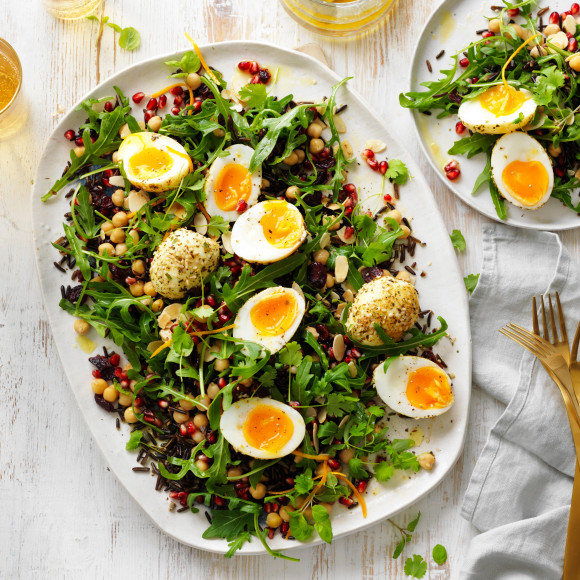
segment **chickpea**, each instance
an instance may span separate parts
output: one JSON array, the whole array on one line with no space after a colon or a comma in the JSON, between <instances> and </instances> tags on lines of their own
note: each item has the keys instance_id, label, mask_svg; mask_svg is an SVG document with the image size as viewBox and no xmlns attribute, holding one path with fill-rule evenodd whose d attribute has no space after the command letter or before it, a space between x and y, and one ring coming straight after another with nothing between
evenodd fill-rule
<instances>
[{"instance_id":1,"label":"chickpea","mask_svg":"<svg viewBox=\"0 0 580 580\"><path fill-rule=\"evenodd\" d=\"M340 229L342 220L339 220L331 226L329 227L329 231L335 231L339 229ZM329 222L333 222L335 218L334 218L330 216L324 216L323 219L323 224L328 224Z\"/></svg>"},{"instance_id":2,"label":"chickpea","mask_svg":"<svg viewBox=\"0 0 580 580\"><path fill-rule=\"evenodd\" d=\"M434 455L430 452L421 453L417 458L419 464L423 469L430 470L432 469L434 465L436 460Z\"/></svg>"},{"instance_id":3,"label":"chickpea","mask_svg":"<svg viewBox=\"0 0 580 580\"><path fill-rule=\"evenodd\" d=\"M327 273L326 279L326 283L325 287L327 288L331 288L334 287L335 283L335 279L333 275L329 273Z\"/></svg>"},{"instance_id":4,"label":"chickpea","mask_svg":"<svg viewBox=\"0 0 580 580\"><path fill-rule=\"evenodd\" d=\"M185 399L179 400L179 404L180 408L186 411L189 411L193 409L195 405L189 401Z\"/></svg>"},{"instance_id":5,"label":"chickpea","mask_svg":"<svg viewBox=\"0 0 580 580\"><path fill-rule=\"evenodd\" d=\"M206 411L211 403L211 402L210 398L206 395L198 400L199 402L195 405L198 411Z\"/></svg>"},{"instance_id":6,"label":"chickpea","mask_svg":"<svg viewBox=\"0 0 580 580\"><path fill-rule=\"evenodd\" d=\"M206 461L202 460L197 460L195 463L195 465L201 472L205 472L206 471L209 469L209 465Z\"/></svg>"},{"instance_id":7,"label":"chickpea","mask_svg":"<svg viewBox=\"0 0 580 580\"><path fill-rule=\"evenodd\" d=\"M312 508L311 507L307 507L303 512L304 517L308 520L306 521L312 522L313 520Z\"/></svg>"},{"instance_id":8,"label":"chickpea","mask_svg":"<svg viewBox=\"0 0 580 580\"><path fill-rule=\"evenodd\" d=\"M120 393L118 401L121 406L127 407L131 405L133 400L132 396L123 394L124 393Z\"/></svg>"},{"instance_id":9,"label":"chickpea","mask_svg":"<svg viewBox=\"0 0 580 580\"><path fill-rule=\"evenodd\" d=\"M205 440L205 434L200 431L196 431L193 435L192 438L195 443L200 443Z\"/></svg>"},{"instance_id":10,"label":"chickpea","mask_svg":"<svg viewBox=\"0 0 580 580\"><path fill-rule=\"evenodd\" d=\"M400 224L402 221L403 217L400 211L396 209L393 209L386 214L386 216L395 220Z\"/></svg>"},{"instance_id":11,"label":"chickpea","mask_svg":"<svg viewBox=\"0 0 580 580\"><path fill-rule=\"evenodd\" d=\"M548 146L548 152L552 157L556 158L560 156L562 152L562 147L560 146L555 147L552 143Z\"/></svg>"},{"instance_id":12,"label":"chickpea","mask_svg":"<svg viewBox=\"0 0 580 580\"><path fill-rule=\"evenodd\" d=\"M302 496L298 496L295 502L296 508L300 509L305 503L306 501L306 497Z\"/></svg>"},{"instance_id":13,"label":"chickpea","mask_svg":"<svg viewBox=\"0 0 580 580\"><path fill-rule=\"evenodd\" d=\"M228 468L227 475L229 477L237 477L242 476L243 472L241 468L237 467L233 467L229 469Z\"/></svg>"},{"instance_id":14,"label":"chickpea","mask_svg":"<svg viewBox=\"0 0 580 580\"><path fill-rule=\"evenodd\" d=\"M134 380L131 380L129 384L129 387L132 392L135 392L135 388L137 384L138 381Z\"/></svg>"},{"instance_id":15,"label":"chickpea","mask_svg":"<svg viewBox=\"0 0 580 580\"><path fill-rule=\"evenodd\" d=\"M126 213L122 211L119 212L113 215L112 219L112 223L114 227L125 227L128 223L129 219Z\"/></svg>"},{"instance_id":16,"label":"chickpea","mask_svg":"<svg viewBox=\"0 0 580 580\"><path fill-rule=\"evenodd\" d=\"M411 278L409 272L406 271L406 270L402 270L398 272L396 276L396 279L402 280L408 282L410 282Z\"/></svg>"},{"instance_id":17,"label":"chickpea","mask_svg":"<svg viewBox=\"0 0 580 580\"><path fill-rule=\"evenodd\" d=\"M143 260L139 259L135 260L132 264L132 272L137 275L141 275L144 274L145 270L145 264Z\"/></svg>"},{"instance_id":18,"label":"chickpea","mask_svg":"<svg viewBox=\"0 0 580 580\"><path fill-rule=\"evenodd\" d=\"M298 157L295 152L292 152L289 156L284 159L283 162L284 163L289 166L292 166L298 163Z\"/></svg>"},{"instance_id":19,"label":"chickpea","mask_svg":"<svg viewBox=\"0 0 580 580\"><path fill-rule=\"evenodd\" d=\"M215 136L219 138L223 138L225 136L225 132L224 129L220 128L213 130L214 137Z\"/></svg>"},{"instance_id":20,"label":"chickpea","mask_svg":"<svg viewBox=\"0 0 580 580\"><path fill-rule=\"evenodd\" d=\"M268 527L273 528L278 528L284 522L278 513L273 512L269 514L268 514L266 519L266 523Z\"/></svg>"},{"instance_id":21,"label":"chickpea","mask_svg":"<svg viewBox=\"0 0 580 580\"><path fill-rule=\"evenodd\" d=\"M301 149L295 149L294 152L297 156L298 160L298 163L301 163L305 161L306 156L305 152Z\"/></svg>"},{"instance_id":22,"label":"chickpea","mask_svg":"<svg viewBox=\"0 0 580 580\"><path fill-rule=\"evenodd\" d=\"M110 238L111 242L115 244L119 244L125 241L126 234L124 230L120 228L116 228L112 230L110 234Z\"/></svg>"},{"instance_id":23,"label":"chickpea","mask_svg":"<svg viewBox=\"0 0 580 580\"><path fill-rule=\"evenodd\" d=\"M269 180L264 178L263 177L261 184L261 189L267 189L269 188L271 184Z\"/></svg>"},{"instance_id":24,"label":"chickpea","mask_svg":"<svg viewBox=\"0 0 580 580\"><path fill-rule=\"evenodd\" d=\"M153 297L157 295L157 292L154 286L153 286L152 282L149 281L144 284L144 293L149 296Z\"/></svg>"},{"instance_id":25,"label":"chickpea","mask_svg":"<svg viewBox=\"0 0 580 580\"><path fill-rule=\"evenodd\" d=\"M220 391L220 390L219 386L215 383L210 383L210 384L207 389L207 393L210 399L212 400L216 398Z\"/></svg>"},{"instance_id":26,"label":"chickpea","mask_svg":"<svg viewBox=\"0 0 580 580\"><path fill-rule=\"evenodd\" d=\"M319 139L322 133L322 126L318 123L312 123L308 126L307 130L307 134L309 137Z\"/></svg>"},{"instance_id":27,"label":"chickpea","mask_svg":"<svg viewBox=\"0 0 580 580\"><path fill-rule=\"evenodd\" d=\"M186 78L186 83L192 90L196 90L200 87L202 83L201 78L197 73L193 72L188 74Z\"/></svg>"},{"instance_id":28,"label":"chickpea","mask_svg":"<svg viewBox=\"0 0 580 580\"><path fill-rule=\"evenodd\" d=\"M193 420L194 424L198 429L202 430L206 429L209 424L209 421L207 417L204 413L199 413L197 414L196 414Z\"/></svg>"},{"instance_id":29,"label":"chickpea","mask_svg":"<svg viewBox=\"0 0 580 580\"><path fill-rule=\"evenodd\" d=\"M91 382L91 387L94 393L99 395L103 394L106 388L108 388L108 384L106 380L102 379L96 379Z\"/></svg>"},{"instance_id":30,"label":"chickpea","mask_svg":"<svg viewBox=\"0 0 580 580\"><path fill-rule=\"evenodd\" d=\"M215 363L214 364L214 368L217 372L221 372L229 368L230 364L229 360L227 359L216 359Z\"/></svg>"},{"instance_id":31,"label":"chickpea","mask_svg":"<svg viewBox=\"0 0 580 580\"><path fill-rule=\"evenodd\" d=\"M107 253L109 257L113 257L115 254L115 247L111 244L109 243L99 244L98 251L99 255L104 255L105 251Z\"/></svg>"},{"instance_id":32,"label":"chickpea","mask_svg":"<svg viewBox=\"0 0 580 580\"><path fill-rule=\"evenodd\" d=\"M83 146L79 146L74 148L74 152L77 157L81 157L85 152L85 147Z\"/></svg>"},{"instance_id":33,"label":"chickpea","mask_svg":"<svg viewBox=\"0 0 580 580\"><path fill-rule=\"evenodd\" d=\"M157 116L153 116L148 122L147 124L151 131L156 132L160 129L161 126L163 121L162 121L161 117Z\"/></svg>"},{"instance_id":34,"label":"chickpea","mask_svg":"<svg viewBox=\"0 0 580 580\"><path fill-rule=\"evenodd\" d=\"M253 382L253 380L252 378L248 378L241 381L240 382L241 385L248 387L252 386Z\"/></svg>"},{"instance_id":35,"label":"chickpea","mask_svg":"<svg viewBox=\"0 0 580 580\"><path fill-rule=\"evenodd\" d=\"M324 265L326 264L328 260L330 255L328 251L325 249L321 249L314 252L313 257L314 261L320 263Z\"/></svg>"},{"instance_id":36,"label":"chickpea","mask_svg":"<svg viewBox=\"0 0 580 580\"><path fill-rule=\"evenodd\" d=\"M189 421L190 417L188 412L182 413L174 410L173 414L173 418L176 423L181 424L186 422Z\"/></svg>"},{"instance_id":37,"label":"chickpea","mask_svg":"<svg viewBox=\"0 0 580 580\"><path fill-rule=\"evenodd\" d=\"M129 231L129 236L132 240L134 245L138 243L140 239L140 237L138 231L133 229Z\"/></svg>"},{"instance_id":38,"label":"chickpea","mask_svg":"<svg viewBox=\"0 0 580 580\"><path fill-rule=\"evenodd\" d=\"M319 505L325 509L330 516L331 513L333 508L333 504L327 503L320 503Z\"/></svg>"},{"instance_id":39,"label":"chickpea","mask_svg":"<svg viewBox=\"0 0 580 580\"><path fill-rule=\"evenodd\" d=\"M289 522L290 520L290 514L294 511L295 511L293 507L289 505L281 508L279 512L280 517L281 517L284 522Z\"/></svg>"},{"instance_id":40,"label":"chickpea","mask_svg":"<svg viewBox=\"0 0 580 580\"><path fill-rule=\"evenodd\" d=\"M575 71L580 71L580 54L574 54L570 60L568 62L569 66Z\"/></svg>"},{"instance_id":41,"label":"chickpea","mask_svg":"<svg viewBox=\"0 0 580 580\"><path fill-rule=\"evenodd\" d=\"M112 232L114 228L113 224L109 222L105 222L101 227L101 231L103 234L108 235Z\"/></svg>"},{"instance_id":42,"label":"chickpea","mask_svg":"<svg viewBox=\"0 0 580 580\"><path fill-rule=\"evenodd\" d=\"M128 423L132 424L138 422L139 419L135 415L132 407L127 407L124 412L124 420Z\"/></svg>"},{"instance_id":43,"label":"chickpea","mask_svg":"<svg viewBox=\"0 0 580 580\"><path fill-rule=\"evenodd\" d=\"M164 305L163 299L158 299L153 302L152 307L153 312L158 313L156 312L160 312L163 309Z\"/></svg>"},{"instance_id":44,"label":"chickpea","mask_svg":"<svg viewBox=\"0 0 580 580\"><path fill-rule=\"evenodd\" d=\"M408 238L411 232L409 226L408 228L405 224L401 224L403 225L400 225L402 232L403 230L403 236L402 234L401 239L405 239Z\"/></svg>"},{"instance_id":45,"label":"chickpea","mask_svg":"<svg viewBox=\"0 0 580 580\"><path fill-rule=\"evenodd\" d=\"M122 189L118 189L111 195L111 200L115 206L120 207L122 207L124 203L125 199L125 191Z\"/></svg>"},{"instance_id":46,"label":"chickpea","mask_svg":"<svg viewBox=\"0 0 580 580\"><path fill-rule=\"evenodd\" d=\"M80 335L84 335L89 331L91 327L89 323L82 319L76 319L74 323L74 329L76 333Z\"/></svg>"},{"instance_id":47,"label":"chickpea","mask_svg":"<svg viewBox=\"0 0 580 580\"><path fill-rule=\"evenodd\" d=\"M558 33L561 30L558 24L549 24L544 28L543 32L546 37L548 37Z\"/></svg>"},{"instance_id":48,"label":"chickpea","mask_svg":"<svg viewBox=\"0 0 580 580\"><path fill-rule=\"evenodd\" d=\"M488 24L488 28L491 32L496 33L500 32L500 24L501 24L499 19L495 18L496 19L491 19Z\"/></svg>"},{"instance_id":49,"label":"chickpea","mask_svg":"<svg viewBox=\"0 0 580 580\"><path fill-rule=\"evenodd\" d=\"M119 393L114 387L110 386L109 386L103 391L102 395L105 400L109 402L114 402L118 399Z\"/></svg>"},{"instance_id":50,"label":"chickpea","mask_svg":"<svg viewBox=\"0 0 580 580\"><path fill-rule=\"evenodd\" d=\"M139 281L138 281L131 285L129 289L132 296L137 297L143 296L144 292L144 286L143 282Z\"/></svg>"},{"instance_id":51,"label":"chickpea","mask_svg":"<svg viewBox=\"0 0 580 580\"><path fill-rule=\"evenodd\" d=\"M116 245L115 250L115 254L116 256L120 256L124 254L128 251L128 246L124 243L120 243Z\"/></svg>"},{"instance_id":52,"label":"chickpea","mask_svg":"<svg viewBox=\"0 0 580 580\"><path fill-rule=\"evenodd\" d=\"M339 453L339 458L342 463L348 464L349 461L354 458L355 454L353 450L351 449L347 448L342 450Z\"/></svg>"},{"instance_id":53,"label":"chickpea","mask_svg":"<svg viewBox=\"0 0 580 580\"><path fill-rule=\"evenodd\" d=\"M288 187L285 193L287 199L291 200L295 200L297 199L297 195L296 194L300 192L299 188L296 186L292 186Z\"/></svg>"},{"instance_id":54,"label":"chickpea","mask_svg":"<svg viewBox=\"0 0 580 580\"><path fill-rule=\"evenodd\" d=\"M251 496L255 499L259 500L264 498L266 494L266 487L263 483L258 483L254 489L254 487L250 487L249 491Z\"/></svg>"},{"instance_id":55,"label":"chickpea","mask_svg":"<svg viewBox=\"0 0 580 580\"><path fill-rule=\"evenodd\" d=\"M324 150L325 146L325 144L323 140L318 138L312 138L309 144L309 147L310 153L316 155L320 153Z\"/></svg>"}]
</instances>

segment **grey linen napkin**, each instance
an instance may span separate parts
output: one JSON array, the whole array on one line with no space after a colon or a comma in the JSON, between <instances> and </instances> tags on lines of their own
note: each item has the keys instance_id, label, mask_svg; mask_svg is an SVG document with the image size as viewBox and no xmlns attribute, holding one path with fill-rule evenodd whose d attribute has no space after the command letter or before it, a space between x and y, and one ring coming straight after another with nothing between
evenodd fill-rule
<instances>
[{"instance_id":1,"label":"grey linen napkin","mask_svg":"<svg viewBox=\"0 0 580 580\"><path fill-rule=\"evenodd\" d=\"M472 540L459 579L471 580L561 579L566 535L575 462L575 453L564 404L557 388L534 357L522 348L498 333L498 329L509 321L531 328L531 296L551 291L559 291L568 324L568 335L573 337L580 315L580 269L572 260L556 234L517 229L493 223L483 228L483 263L479 282L470 302L473 349L473 379L475 384L506 405L506 409L490 432L489 438L474 469L463 503L462 516L471 522L481 533Z\"/></svg>"}]
</instances>

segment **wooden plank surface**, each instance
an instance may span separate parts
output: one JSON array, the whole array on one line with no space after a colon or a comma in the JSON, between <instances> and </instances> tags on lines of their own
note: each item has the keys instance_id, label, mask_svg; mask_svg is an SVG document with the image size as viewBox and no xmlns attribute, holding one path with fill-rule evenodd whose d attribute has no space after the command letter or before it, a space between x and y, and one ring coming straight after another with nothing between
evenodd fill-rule
<instances>
[{"instance_id":1,"label":"wooden plank surface","mask_svg":"<svg viewBox=\"0 0 580 580\"><path fill-rule=\"evenodd\" d=\"M408 64L422 24L438 3L434 0L400 0L395 12L372 32L354 40L331 40L301 29L274 0L187 0L157 1L105 0L102 10L117 24L136 27L142 34L142 47L133 54L119 49L112 30L108 28L97 46L97 24L86 21L61 22L48 15L39 0L31 2L8 2L3 6L0 36L12 43L21 57L25 74L24 90L30 106L30 119L17 136L0 144L0 267L3 281L0 285L0 401L3 411L0 429L0 578L203 578L208 580L274 578L353 579L406 578L402 570L403 558L417 552L429 561L433 545L445 544L450 557L445 567L431 566L427 578L444 579L458 573L473 530L459 515L462 497L476 459L489 431L502 407L474 387L469 430L463 457L439 488L395 520L399 523L409 522L420 509L423 515L412 544L396 562L390 557L398 540L395 528L386 522L328 545L299 551L300 564L274 561L268 557L238 557L231 560L184 546L159 532L118 484L94 444L77 410L59 361L43 307L34 262L29 211L30 186L44 143L62 113L99 81L137 61L186 46L183 31L188 31L200 42L236 39L263 40L289 47L315 41L323 48L331 67L341 75L354 75L353 85L391 125L394 135L403 135L406 146L421 163L449 230L461 228L469 249L458 257L464 274L479 271L482 217L454 197L438 180L419 151L408 112L398 108L398 93L407 88ZM579 246L577 233L563 233L562 238L577 256Z\"/></svg>"}]
</instances>

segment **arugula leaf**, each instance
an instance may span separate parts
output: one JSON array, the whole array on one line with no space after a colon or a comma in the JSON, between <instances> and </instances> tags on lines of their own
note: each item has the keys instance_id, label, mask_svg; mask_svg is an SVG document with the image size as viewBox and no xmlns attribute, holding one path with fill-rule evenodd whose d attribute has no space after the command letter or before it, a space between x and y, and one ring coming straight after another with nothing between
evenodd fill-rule
<instances>
[{"instance_id":1,"label":"arugula leaf","mask_svg":"<svg viewBox=\"0 0 580 580\"><path fill-rule=\"evenodd\" d=\"M477 274L469 274L468 276L464 277L464 281L466 289L468 290L471 295L477 286L480 274L479 273Z\"/></svg>"},{"instance_id":2,"label":"arugula leaf","mask_svg":"<svg viewBox=\"0 0 580 580\"><path fill-rule=\"evenodd\" d=\"M322 540L329 544L332 542L333 535L331 523L329 515L325 508L320 505L315 505L311 507L314 523L314 527Z\"/></svg>"},{"instance_id":3,"label":"arugula leaf","mask_svg":"<svg viewBox=\"0 0 580 580\"><path fill-rule=\"evenodd\" d=\"M455 142L453 146L449 149L448 154L453 155L465 155L470 158L479 153L490 151L493 147L498 138L497 135L490 135L475 133L473 135L461 139Z\"/></svg>"},{"instance_id":4,"label":"arugula leaf","mask_svg":"<svg viewBox=\"0 0 580 580\"><path fill-rule=\"evenodd\" d=\"M126 444L126 450L135 450L139 447L143 434L143 432L139 430L134 430L131 434L129 439Z\"/></svg>"},{"instance_id":5,"label":"arugula leaf","mask_svg":"<svg viewBox=\"0 0 580 580\"><path fill-rule=\"evenodd\" d=\"M495 209L497 214L500 219L505 220L507 219L507 211L503 197L500 196L499 191L492 178L489 182L490 194L491 194Z\"/></svg>"},{"instance_id":6,"label":"arugula leaf","mask_svg":"<svg viewBox=\"0 0 580 580\"><path fill-rule=\"evenodd\" d=\"M228 543L229 549L225 554L225 558L230 558L234 556L235 552L241 548L245 543L251 541L251 533L247 531L243 531L234 539Z\"/></svg>"},{"instance_id":7,"label":"arugula leaf","mask_svg":"<svg viewBox=\"0 0 580 580\"><path fill-rule=\"evenodd\" d=\"M141 45L141 39L140 34L135 28L131 27L127 27L122 30L119 37L119 46L124 49L130 51L136 50Z\"/></svg>"},{"instance_id":8,"label":"arugula leaf","mask_svg":"<svg viewBox=\"0 0 580 580\"><path fill-rule=\"evenodd\" d=\"M447 552L445 547L438 543L433 549L432 553L434 561L439 565L444 564L447 560Z\"/></svg>"},{"instance_id":9,"label":"arugula leaf","mask_svg":"<svg viewBox=\"0 0 580 580\"><path fill-rule=\"evenodd\" d=\"M247 108L252 108L260 110L263 110L268 97L265 84L257 83L255 84L247 84L240 89L239 93L240 97L244 102Z\"/></svg>"},{"instance_id":10,"label":"arugula leaf","mask_svg":"<svg viewBox=\"0 0 580 580\"><path fill-rule=\"evenodd\" d=\"M408 170L405 164L401 161L397 159L392 159L388 161L388 168L385 174L386 178L392 182L398 185L403 185L407 182L409 175Z\"/></svg>"},{"instance_id":11,"label":"arugula leaf","mask_svg":"<svg viewBox=\"0 0 580 580\"><path fill-rule=\"evenodd\" d=\"M408 558L405 562L404 567L404 571L406 575L411 576L418 579L423 578L426 572L427 568L427 564L420 555L415 554L412 558Z\"/></svg>"},{"instance_id":12,"label":"arugula leaf","mask_svg":"<svg viewBox=\"0 0 580 580\"><path fill-rule=\"evenodd\" d=\"M254 515L254 511L249 511L242 508L231 510L212 510L212 522L202 535L203 539L223 538L229 541L233 541L244 532L253 529ZM256 510L261 509L256 504Z\"/></svg>"},{"instance_id":13,"label":"arugula leaf","mask_svg":"<svg viewBox=\"0 0 580 580\"><path fill-rule=\"evenodd\" d=\"M460 230L454 229L450 236L452 243L453 247L463 252L466 248L466 243L464 238Z\"/></svg>"},{"instance_id":14,"label":"arugula leaf","mask_svg":"<svg viewBox=\"0 0 580 580\"><path fill-rule=\"evenodd\" d=\"M415 519L410 522L407 526L407 530L411 533L415 531L416 527L418 524L421 516L421 512L418 512L418 514Z\"/></svg>"},{"instance_id":15,"label":"arugula leaf","mask_svg":"<svg viewBox=\"0 0 580 580\"><path fill-rule=\"evenodd\" d=\"M399 543L397 545L393 553L392 557L393 559L397 559L401 554L406 544L406 539L404 536Z\"/></svg>"}]
</instances>

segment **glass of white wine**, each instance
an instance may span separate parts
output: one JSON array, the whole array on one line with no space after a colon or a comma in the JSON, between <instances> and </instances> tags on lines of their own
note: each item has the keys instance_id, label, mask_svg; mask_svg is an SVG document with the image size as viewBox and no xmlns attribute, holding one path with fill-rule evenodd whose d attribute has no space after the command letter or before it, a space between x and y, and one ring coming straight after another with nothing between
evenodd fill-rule
<instances>
[{"instance_id":1,"label":"glass of white wine","mask_svg":"<svg viewBox=\"0 0 580 580\"><path fill-rule=\"evenodd\" d=\"M104 0L41 0L46 8L54 17L65 20L73 20L82 18L92 14L96 11Z\"/></svg>"},{"instance_id":2,"label":"glass of white wine","mask_svg":"<svg viewBox=\"0 0 580 580\"><path fill-rule=\"evenodd\" d=\"M0 38L0 139L4 139L17 133L24 123L28 115L28 106L21 92L22 80L22 68L18 55L12 46L5 39Z\"/></svg>"}]
</instances>

